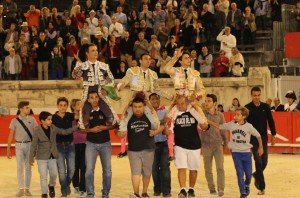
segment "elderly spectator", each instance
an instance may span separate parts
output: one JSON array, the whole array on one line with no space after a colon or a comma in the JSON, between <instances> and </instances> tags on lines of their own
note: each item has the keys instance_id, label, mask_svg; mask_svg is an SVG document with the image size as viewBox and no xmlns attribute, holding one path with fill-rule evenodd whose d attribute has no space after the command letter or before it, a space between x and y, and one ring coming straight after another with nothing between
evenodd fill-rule
<instances>
[{"instance_id":1,"label":"elderly spectator","mask_svg":"<svg viewBox=\"0 0 300 198\"><path fill-rule=\"evenodd\" d=\"M135 59L139 59L141 55L146 53L146 54L150 53L148 51L149 44L147 40L145 38L145 34L144 32L140 32L138 35L138 40L135 41L134 45L133 50L135 53Z\"/></svg>"},{"instance_id":2,"label":"elderly spectator","mask_svg":"<svg viewBox=\"0 0 300 198\"><path fill-rule=\"evenodd\" d=\"M298 1L295 6L295 9L294 7L292 11L291 11L295 18L297 22L297 30L299 33L300 29L300 1Z\"/></svg>"},{"instance_id":3,"label":"elderly spectator","mask_svg":"<svg viewBox=\"0 0 300 198\"><path fill-rule=\"evenodd\" d=\"M94 35L92 39L90 33L89 28L89 24L86 20L83 24L83 26L80 30L79 28L78 36L80 41L80 43L83 38L88 38L89 43L90 41L95 39Z\"/></svg>"},{"instance_id":4,"label":"elderly spectator","mask_svg":"<svg viewBox=\"0 0 300 198\"><path fill-rule=\"evenodd\" d=\"M131 64L133 56L133 46L134 44L132 38L130 37L130 33L128 31L124 31L124 38L121 39L120 44L121 61L124 61L130 68L131 66Z\"/></svg>"},{"instance_id":5,"label":"elderly spectator","mask_svg":"<svg viewBox=\"0 0 300 198\"><path fill-rule=\"evenodd\" d=\"M117 22L117 18L114 16L112 16L112 23L109 27L109 36L113 35L115 36L117 40L119 40L123 34L124 30L123 25L121 23Z\"/></svg>"},{"instance_id":6,"label":"elderly spectator","mask_svg":"<svg viewBox=\"0 0 300 198\"><path fill-rule=\"evenodd\" d=\"M176 7L174 12L174 8L172 4L167 4L166 17L166 25L168 28L169 29L173 28L175 24L176 14L176 9L177 9Z\"/></svg>"},{"instance_id":7,"label":"elderly spectator","mask_svg":"<svg viewBox=\"0 0 300 198\"><path fill-rule=\"evenodd\" d=\"M196 70L199 71L200 67L200 65L198 61L197 52L196 50L192 50L190 54L191 64L191 68Z\"/></svg>"},{"instance_id":8,"label":"elderly spectator","mask_svg":"<svg viewBox=\"0 0 300 198\"><path fill-rule=\"evenodd\" d=\"M229 60L229 70L233 76L240 77L241 77L244 72L245 64L243 56L238 50L235 46L233 49L232 47L232 55Z\"/></svg>"},{"instance_id":9,"label":"elderly spectator","mask_svg":"<svg viewBox=\"0 0 300 198\"><path fill-rule=\"evenodd\" d=\"M284 111L284 105L280 104L280 99L276 97L276 98L273 99L274 103L274 106L271 107L271 111L274 111L272 112L277 111Z\"/></svg>"},{"instance_id":10,"label":"elderly spectator","mask_svg":"<svg viewBox=\"0 0 300 198\"><path fill-rule=\"evenodd\" d=\"M115 16L117 20L117 22L121 23L123 25L123 29L126 30L127 30L127 17L125 13L123 13L123 9L122 6L118 6L116 11L118 11L114 14L112 15Z\"/></svg>"},{"instance_id":11,"label":"elderly spectator","mask_svg":"<svg viewBox=\"0 0 300 198\"><path fill-rule=\"evenodd\" d=\"M226 16L224 12L220 10L220 5L218 2L216 5L215 3L215 7L214 22L214 27L215 31L214 34L215 35L219 32L225 27L226 21Z\"/></svg>"},{"instance_id":12,"label":"elderly spectator","mask_svg":"<svg viewBox=\"0 0 300 198\"><path fill-rule=\"evenodd\" d=\"M162 48L160 49L164 48L165 45L168 40L169 36L169 34L170 30L166 27L166 25L165 21L161 21L160 24L160 25L156 31L155 33L157 37L157 39L160 41Z\"/></svg>"},{"instance_id":13,"label":"elderly spectator","mask_svg":"<svg viewBox=\"0 0 300 198\"><path fill-rule=\"evenodd\" d=\"M9 55L5 57L4 64L4 70L8 80L18 80L20 79L20 75L22 68L22 64L21 59L19 55L15 54L15 50L14 48L10 48L9 51Z\"/></svg>"},{"instance_id":14,"label":"elderly spectator","mask_svg":"<svg viewBox=\"0 0 300 198\"><path fill-rule=\"evenodd\" d=\"M267 25L267 21L268 7L268 0L255 0L254 4L254 8L256 19L257 28L260 29L265 30Z\"/></svg>"},{"instance_id":15,"label":"elderly spectator","mask_svg":"<svg viewBox=\"0 0 300 198\"><path fill-rule=\"evenodd\" d=\"M92 10L89 12L89 16L90 17L86 18L86 20L88 23L88 29L90 37L90 40L93 40L95 37L95 29L97 28L98 24L98 19L95 17L96 13L94 10Z\"/></svg>"},{"instance_id":16,"label":"elderly spectator","mask_svg":"<svg viewBox=\"0 0 300 198\"><path fill-rule=\"evenodd\" d=\"M103 33L100 31L96 31L95 33L95 37L93 41L92 42L97 46L98 52L98 60L102 62L105 62L106 53L107 49L107 42L105 38L104 40Z\"/></svg>"},{"instance_id":17,"label":"elderly spectator","mask_svg":"<svg viewBox=\"0 0 300 198\"><path fill-rule=\"evenodd\" d=\"M151 58L151 59L155 59L157 63L158 58L161 56L160 53L161 45L159 41L157 40L157 36L155 35L151 35L151 41L149 43L147 51L148 51Z\"/></svg>"},{"instance_id":18,"label":"elderly spectator","mask_svg":"<svg viewBox=\"0 0 300 198\"><path fill-rule=\"evenodd\" d=\"M214 23L213 22L214 17L212 13L208 10L209 7L207 3L206 3L204 4L203 5L203 10L202 10L200 15L200 19L205 30L205 36L207 40L207 45L211 45L213 30L214 29L213 26Z\"/></svg>"},{"instance_id":19,"label":"elderly spectator","mask_svg":"<svg viewBox=\"0 0 300 198\"><path fill-rule=\"evenodd\" d=\"M139 19L141 20L145 20L147 27L152 28L153 28L153 13L148 9L148 5L147 4L143 4L143 9L139 14Z\"/></svg>"},{"instance_id":20,"label":"elderly spectator","mask_svg":"<svg viewBox=\"0 0 300 198\"><path fill-rule=\"evenodd\" d=\"M220 50L219 55L220 56L216 58L214 68L215 73L215 77L224 77L228 76L229 68L229 60L225 55L225 54L224 50Z\"/></svg>"},{"instance_id":21,"label":"elderly spectator","mask_svg":"<svg viewBox=\"0 0 300 198\"><path fill-rule=\"evenodd\" d=\"M242 20L241 20L243 28L243 36L244 44L247 45L251 44L255 44L256 29L255 16L252 12L251 14L251 9L250 7L246 7L245 9L245 13L243 13ZM246 50L248 49L247 47Z\"/></svg>"},{"instance_id":22,"label":"elderly spectator","mask_svg":"<svg viewBox=\"0 0 300 198\"><path fill-rule=\"evenodd\" d=\"M203 46L202 49L202 54L199 55L198 60L198 61L200 65L200 76L203 77L209 77L211 76L212 68L212 63L213 59L212 55L208 52L208 50L207 46Z\"/></svg>"},{"instance_id":23,"label":"elderly spectator","mask_svg":"<svg viewBox=\"0 0 300 198\"><path fill-rule=\"evenodd\" d=\"M101 31L103 35L102 35L105 40L109 39L108 38L108 33L109 35L108 31L109 33L108 27L104 26L103 19L99 19L98 22L98 27L96 27L95 32L95 33Z\"/></svg>"},{"instance_id":24,"label":"elderly spectator","mask_svg":"<svg viewBox=\"0 0 300 198\"><path fill-rule=\"evenodd\" d=\"M155 33L160 26L160 24L162 21L166 21L166 13L163 9L162 11L161 4L159 3L157 3L155 7L155 10L153 12L153 30Z\"/></svg>"},{"instance_id":25,"label":"elderly spectator","mask_svg":"<svg viewBox=\"0 0 300 198\"><path fill-rule=\"evenodd\" d=\"M237 4L235 3L231 3L231 9L228 14L227 19L227 27L228 25L231 29L231 33L236 37L237 43L238 44L240 44L241 34L241 21L242 17L241 10L237 8Z\"/></svg>"},{"instance_id":26,"label":"elderly spectator","mask_svg":"<svg viewBox=\"0 0 300 198\"><path fill-rule=\"evenodd\" d=\"M225 53L226 57L230 58L231 56L231 49L234 47L236 47L236 40L235 36L231 34L231 30L230 27L225 27L219 34L217 37L217 40L221 42L221 44L220 49L225 51Z\"/></svg>"},{"instance_id":27,"label":"elderly spectator","mask_svg":"<svg viewBox=\"0 0 300 198\"><path fill-rule=\"evenodd\" d=\"M227 17L229 10L229 3L230 5L229 0L219 0L218 3L220 7L220 10L224 12L226 16Z\"/></svg>"},{"instance_id":28,"label":"elderly spectator","mask_svg":"<svg viewBox=\"0 0 300 198\"><path fill-rule=\"evenodd\" d=\"M297 105L297 101L295 100L297 100L295 92L292 90L290 90L286 93L285 98L287 98L287 102L284 106L284 111L291 112L295 110L293 109L295 109Z\"/></svg>"},{"instance_id":29,"label":"elderly spectator","mask_svg":"<svg viewBox=\"0 0 300 198\"><path fill-rule=\"evenodd\" d=\"M30 27L34 25L38 27L39 27L39 19L41 12L40 14L40 10L35 8L35 5L30 5L30 9L23 15L25 16L29 26Z\"/></svg>"},{"instance_id":30,"label":"elderly spectator","mask_svg":"<svg viewBox=\"0 0 300 198\"><path fill-rule=\"evenodd\" d=\"M14 47L16 41L17 42L19 39L19 35L17 30L16 29L16 24L14 23L13 22L10 26L10 28L4 31L6 33L6 37L4 43L5 43L4 48L7 52L12 47Z\"/></svg>"}]
</instances>

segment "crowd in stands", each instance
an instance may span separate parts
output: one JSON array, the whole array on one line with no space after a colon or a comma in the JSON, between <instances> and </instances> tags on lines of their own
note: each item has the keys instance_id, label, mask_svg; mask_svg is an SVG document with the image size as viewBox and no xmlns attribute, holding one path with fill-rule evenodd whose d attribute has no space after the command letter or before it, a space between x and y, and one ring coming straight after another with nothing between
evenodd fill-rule
<instances>
[{"instance_id":1,"label":"crowd in stands","mask_svg":"<svg viewBox=\"0 0 300 198\"><path fill-rule=\"evenodd\" d=\"M149 53L152 59L151 69L155 70L161 77L169 77L165 73L163 67L179 46L184 46L184 49L191 51L192 66L201 72L202 77L243 76L245 65L243 55L239 52L237 47L243 45L245 50L254 50L256 29L268 29L268 11L271 7L271 17L272 21L281 20L281 0L196 0L192 1L186 0L147 0L133 1L119 0L116 6L96 5L94 1L88 0L80 5L77 0L73 0L69 10L59 13L55 6L38 9L34 5L30 5L27 11L21 12L13 0L4 0L0 8L0 53L2 57L2 79L17 80L26 80L37 79L42 80L71 78L71 71L78 60L77 53L83 43L94 43L98 46L99 60L108 63L115 78L122 78L128 68L139 64L138 60L141 54ZM292 12L299 23L300 5L298 2ZM215 58L211 54L219 51L220 57Z\"/></svg>"}]
</instances>

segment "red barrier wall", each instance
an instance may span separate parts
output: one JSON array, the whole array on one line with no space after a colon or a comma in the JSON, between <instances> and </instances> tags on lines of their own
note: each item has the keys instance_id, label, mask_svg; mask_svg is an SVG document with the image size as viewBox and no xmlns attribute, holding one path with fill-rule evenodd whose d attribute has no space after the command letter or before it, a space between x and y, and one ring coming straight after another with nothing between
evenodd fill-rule
<instances>
[{"instance_id":1,"label":"red barrier wall","mask_svg":"<svg viewBox=\"0 0 300 198\"><path fill-rule=\"evenodd\" d=\"M274 112L273 117L275 122L277 133L276 143L274 147L269 144L269 153L300 153L300 117L297 113L283 112ZM4 116L0 117L0 156L5 156L7 148L7 141L9 133L9 126L10 122L15 116L10 115L8 116ZM120 152L120 138L115 135L113 129L110 133L111 141L113 146L112 151L114 155ZM224 115L226 122L233 120L234 114L230 112L225 112ZM34 115L34 116L39 123L38 115ZM271 134L269 130L269 137L269 143L271 139ZM229 133L228 134L228 138L230 138ZM11 150L14 152L14 149Z\"/></svg>"},{"instance_id":2,"label":"red barrier wall","mask_svg":"<svg viewBox=\"0 0 300 198\"><path fill-rule=\"evenodd\" d=\"M285 54L286 58L300 58L300 33L298 32L287 32L285 36Z\"/></svg>"}]
</instances>

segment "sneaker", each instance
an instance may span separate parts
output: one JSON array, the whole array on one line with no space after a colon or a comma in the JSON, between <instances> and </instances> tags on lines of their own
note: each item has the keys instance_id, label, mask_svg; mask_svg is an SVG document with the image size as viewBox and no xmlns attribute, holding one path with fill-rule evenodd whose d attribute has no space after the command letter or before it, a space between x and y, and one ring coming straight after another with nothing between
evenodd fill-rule
<instances>
[{"instance_id":1,"label":"sneaker","mask_svg":"<svg viewBox=\"0 0 300 198\"><path fill-rule=\"evenodd\" d=\"M46 194L42 194L41 198L42 197L43 198L47 198L49 196Z\"/></svg>"},{"instance_id":2,"label":"sneaker","mask_svg":"<svg viewBox=\"0 0 300 198\"><path fill-rule=\"evenodd\" d=\"M245 190L247 197L250 193L250 186L249 185L245 185Z\"/></svg>"},{"instance_id":3,"label":"sneaker","mask_svg":"<svg viewBox=\"0 0 300 198\"><path fill-rule=\"evenodd\" d=\"M265 195L265 191L263 190L259 190L257 194L258 195Z\"/></svg>"},{"instance_id":4,"label":"sneaker","mask_svg":"<svg viewBox=\"0 0 300 198\"><path fill-rule=\"evenodd\" d=\"M74 192L76 195L80 195L81 191L80 193L79 187L75 187L74 190Z\"/></svg>"},{"instance_id":5,"label":"sneaker","mask_svg":"<svg viewBox=\"0 0 300 198\"><path fill-rule=\"evenodd\" d=\"M85 197L86 195L86 193L82 191L80 191L79 197Z\"/></svg>"},{"instance_id":6,"label":"sneaker","mask_svg":"<svg viewBox=\"0 0 300 198\"><path fill-rule=\"evenodd\" d=\"M224 191L219 191L218 194L219 198L220 197L224 196Z\"/></svg>"},{"instance_id":7,"label":"sneaker","mask_svg":"<svg viewBox=\"0 0 300 198\"><path fill-rule=\"evenodd\" d=\"M22 189L20 189L16 195L16 197L20 197L24 196L24 190Z\"/></svg>"},{"instance_id":8,"label":"sneaker","mask_svg":"<svg viewBox=\"0 0 300 198\"><path fill-rule=\"evenodd\" d=\"M141 196L135 193L131 194L130 193L129 198L141 198Z\"/></svg>"},{"instance_id":9,"label":"sneaker","mask_svg":"<svg viewBox=\"0 0 300 198\"><path fill-rule=\"evenodd\" d=\"M189 189L188 192L188 197L195 197L195 194L194 189Z\"/></svg>"},{"instance_id":10,"label":"sneaker","mask_svg":"<svg viewBox=\"0 0 300 198\"><path fill-rule=\"evenodd\" d=\"M49 186L51 185L48 186L49 190L49 195L51 198L55 197L55 191L54 186Z\"/></svg>"},{"instance_id":11,"label":"sneaker","mask_svg":"<svg viewBox=\"0 0 300 198\"><path fill-rule=\"evenodd\" d=\"M210 189L210 195L217 195L217 193L215 189Z\"/></svg>"},{"instance_id":12,"label":"sneaker","mask_svg":"<svg viewBox=\"0 0 300 198\"><path fill-rule=\"evenodd\" d=\"M66 193L62 193L61 197L64 198L62 197L67 197L69 195Z\"/></svg>"},{"instance_id":13,"label":"sneaker","mask_svg":"<svg viewBox=\"0 0 300 198\"><path fill-rule=\"evenodd\" d=\"M122 152L118 154L118 156L116 157L121 158L122 158L127 155L127 151L123 152L122 154Z\"/></svg>"},{"instance_id":14,"label":"sneaker","mask_svg":"<svg viewBox=\"0 0 300 198\"><path fill-rule=\"evenodd\" d=\"M160 196L161 193L159 192L154 192L154 196Z\"/></svg>"},{"instance_id":15,"label":"sneaker","mask_svg":"<svg viewBox=\"0 0 300 198\"><path fill-rule=\"evenodd\" d=\"M29 189L26 189L24 195L28 197L32 196L31 191L30 193Z\"/></svg>"},{"instance_id":16,"label":"sneaker","mask_svg":"<svg viewBox=\"0 0 300 198\"><path fill-rule=\"evenodd\" d=\"M247 195L245 194L241 194L240 198L247 198Z\"/></svg>"},{"instance_id":17,"label":"sneaker","mask_svg":"<svg viewBox=\"0 0 300 198\"><path fill-rule=\"evenodd\" d=\"M94 195L93 194L89 194L85 197L88 198L94 198Z\"/></svg>"},{"instance_id":18,"label":"sneaker","mask_svg":"<svg viewBox=\"0 0 300 198\"><path fill-rule=\"evenodd\" d=\"M187 191L186 193L185 189L181 189L180 193L178 194L178 198L186 198L187 196Z\"/></svg>"},{"instance_id":19,"label":"sneaker","mask_svg":"<svg viewBox=\"0 0 300 198\"><path fill-rule=\"evenodd\" d=\"M163 197L172 197L172 194L170 193L163 193Z\"/></svg>"},{"instance_id":20,"label":"sneaker","mask_svg":"<svg viewBox=\"0 0 300 198\"><path fill-rule=\"evenodd\" d=\"M150 197L147 193L143 193L141 196L141 198L150 198Z\"/></svg>"}]
</instances>

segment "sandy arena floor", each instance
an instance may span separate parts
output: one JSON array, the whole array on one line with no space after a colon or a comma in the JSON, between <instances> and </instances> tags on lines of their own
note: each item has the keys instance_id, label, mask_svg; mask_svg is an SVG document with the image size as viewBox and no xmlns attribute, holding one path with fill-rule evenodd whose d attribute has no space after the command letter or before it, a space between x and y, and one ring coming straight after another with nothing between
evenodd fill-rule
<instances>
[{"instance_id":1,"label":"sandy arena floor","mask_svg":"<svg viewBox=\"0 0 300 198\"><path fill-rule=\"evenodd\" d=\"M254 186L252 180L250 197L269 198L295 198L300 197L299 183L300 173L300 155L274 154L269 155L269 163L265 172L266 184L266 194L263 196L256 195L257 191ZM113 175L112 182L112 187L110 195L110 198L127 198L132 191L128 158L126 157L119 159L115 156L112 157L112 171ZM0 157L0 198L14 198L17 191L16 166L16 161L14 157L11 161L5 157ZM231 156L225 156L225 163L226 185L224 198L238 198L239 194L236 176ZM203 164L201 160L202 167L198 176L197 183L195 187L196 197L201 198L205 198L218 197L216 196L211 196L209 193L203 171ZM36 162L33 171L31 186L32 197L40 197L41 192L39 182L39 177ZM101 193L101 169L100 160L97 161L95 176L95 189L96 193L95 197L100 198ZM173 163L171 163L172 185L172 196L176 198L179 191L179 185L177 179L177 171ZM60 186L57 178L56 192L57 196L55 197L60 197ZM151 181L148 193L153 198L153 182ZM77 196L72 192L69 197L75 198Z\"/></svg>"}]
</instances>

